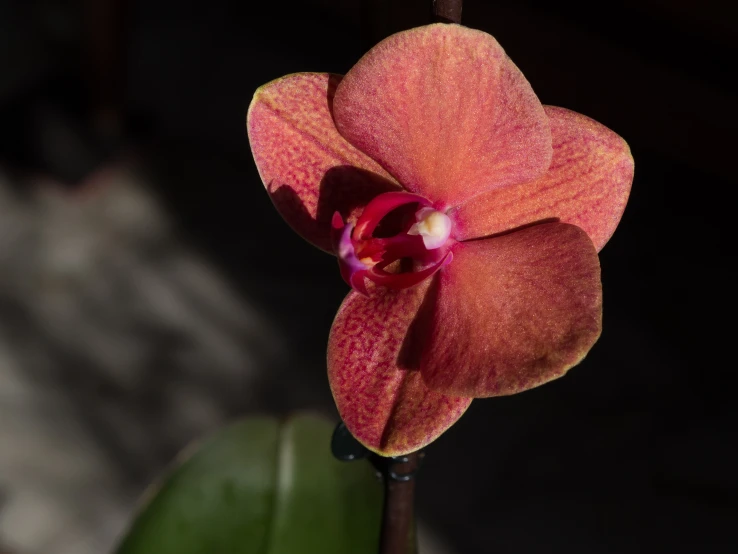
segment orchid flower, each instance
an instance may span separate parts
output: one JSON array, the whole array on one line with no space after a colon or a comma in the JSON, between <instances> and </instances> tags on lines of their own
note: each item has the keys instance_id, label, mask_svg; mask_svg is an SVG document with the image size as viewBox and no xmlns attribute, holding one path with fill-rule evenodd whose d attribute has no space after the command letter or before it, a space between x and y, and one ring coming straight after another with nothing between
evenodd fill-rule
<instances>
[{"instance_id":1,"label":"orchid flower","mask_svg":"<svg viewBox=\"0 0 738 554\"><path fill-rule=\"evenodd\" d=\"M248 112L247 127L255 163L275 207L292 228L314 245L337 256L342 276L352 288L333 322L328 345L328 377L337 408L349 431L369 449L384 456L402 455L424 447L457 421L475 398L514 394L553 380L581 361L600 335L602 298L598 252L613 234L625 207L633 176L633 162L627 144L615 133L587 117L558 107L542 106L526 79L491 35L456 24L435 24L395 34L375 46L345 76L298 72L258 88Z\"/></svg>"}]
</instances>

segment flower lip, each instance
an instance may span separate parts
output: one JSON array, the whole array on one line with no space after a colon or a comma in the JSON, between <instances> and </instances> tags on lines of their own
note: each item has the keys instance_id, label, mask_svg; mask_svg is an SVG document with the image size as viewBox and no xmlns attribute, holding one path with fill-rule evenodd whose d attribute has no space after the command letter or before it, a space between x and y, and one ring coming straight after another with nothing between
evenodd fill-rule
<instances>
[{"instance_id":1,"label":"flower lip","mask_svg":"<svg viewBox=\"0 0 738 554\"><path fill-rule=\"evenodd\" d=\"M422 206L430 206L430 202L422 196L402 191L382 193L369 202L360 216L357 221L355 234L357 239L362 239L369 238L382 220L386 216L395 209L406 204L417 203Z\"/></svg>"},{"instance_id":2,"label":"flower lip","mask_svg":"<svg viewBox=\"0 0 738 554\"><path fill-rule=\"evenodd\" d=\"M443 247L448 245L452 225L449 217L431 207L429 201L421 196L406 192L392 192L377 195L366 207L357 220L356 226L346 223L337 211L332 218L333 243L342 277L352 288L366 295L365 277L379 285L394 289L409 288L430 277L453 259L450 250ZM414 219L400 221L398 234L387 237L374 237L374 232L390 213L403 206L416 204L421 208L414 211Z\"/></svg>"},{"instance_id":3,"label":"flower lip","mask_svg":"<svg viewBox=\"0 0 738 554\"><path fill-rule=\"evenodd\" d=\"M342 226L341 234L337 246L337 255L342 261L354 271L360 271L366 269L372 265L365 263L357 257L351 238L352 233L354 226L350 224L344 225L337 211L334 215L334 222L341 220L338 226ZM336 218L338 215L338 220Z\"/></svg>"}]
</instances>

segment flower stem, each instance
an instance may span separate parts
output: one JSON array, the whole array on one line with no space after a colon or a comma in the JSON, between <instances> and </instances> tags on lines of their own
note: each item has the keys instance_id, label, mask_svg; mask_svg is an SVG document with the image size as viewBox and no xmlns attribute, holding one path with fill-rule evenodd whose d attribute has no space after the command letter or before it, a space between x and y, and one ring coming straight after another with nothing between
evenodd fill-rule
<instances>
[{"instance_id":1,"label":"flower stem","mask_svg":"<svg viewBox=\"0 0 738 554\"><path fill-rule=\"evenodd\" d=\"M461 24L461 20L462 6L463 0L432 0L433 8L433 20L436 22Z\"/></svg>"},{"instance_id":2,"label":"flower stem","mask_svg":"<svg viewBox=\"0 0 738 554\"><path fill-rule=\"evenodd\" d=\"M422 454L417 452L398 458L387 458L384 474L385 494L379 554L416 554L417 548L415 535L414 500L414 490L415 486L414 473L418 468Z\"/></svg>"}]
</instances>

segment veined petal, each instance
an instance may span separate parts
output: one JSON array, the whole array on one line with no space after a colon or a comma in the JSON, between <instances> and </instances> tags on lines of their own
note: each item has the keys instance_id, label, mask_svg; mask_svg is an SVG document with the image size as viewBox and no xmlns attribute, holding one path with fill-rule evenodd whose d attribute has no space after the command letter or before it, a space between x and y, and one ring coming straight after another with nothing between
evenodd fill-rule
<instances>
[{"instance_id":1,"label":"veined petal","mask_svg":"<svg viewBox=\"0 0 738 554\"><path fill-rule=\"evenodd\" d=\"M602 305L599 260L593 244L584 231L572 225L557 223L544 223L493 238L456 244L454 248L454 261L439 273L436 286L430 291L425 304L428 312L428 341L421 356L421 371L428 386L443 393L479 397L514 394L534 387L556 378L581 361L600 334Z\"/></svg>"},{"instance_id":2,"label":"veined petal","mask_svg":"<svg viewBox=\"0 0 738 554\"><path fill-rule=\"evenodd\" d=\"M328 349L328 376L335 401L342 419L355 437L370 450L385 456L401 455L418 450L434 440L457 420L471 403L471 399L450 396L430 390L424 383L420 371L412 366L416 347L409 329L423 301L428 285L427 281L412 288L399 291L386 290L368 297L352 292L347 296L334 321L330 335Z\"/></svg>"},{"instance_id":3,"label":"veined petal","mask_svg":"<svg viewBox=\"0 0 738 554\"><path fill-rule=\"evenodd\" d=\"M277 210L296 232L315 245L331 252L330 225L333 214L338 210L346 221L354 222L364 205L377 195L388 191L401 189L377 163L348 143L337 131L331 113L334 92L341 76L322 73L300 73L287 76L264 85L256 91L247 115L247 129L253 155L260 175Z\"/></svg>"},{"instance_id":4,"label":"veined petal","mask_svg":"<svg viewBox=\"0 0 738 554\"><path fill-rule=\"evenodd\" d=\"M545 172L551 161L551 140L548 120L539 101L527 81L494 38L483 32L451 24L435 24L398 33L384 40L367 53L347 74L337 89L334 104L334 117L339 131L354 145L377 161L407 189L430 198L438 208L454 206L483 191L532 180Z\"/></svg>"},{"instance_id":5,"label":"veined petal","mask_svg":"<svg viewBox=\"0 0 738 554\"><path fill-rule=\"evenodd\" d=\"M599 251L612 235L622 216L630 191L634 170L633 158L625 141L614 132L585 116L562 108L546 106L545 110L550 119L553 145L553 160L546 174L531 182L487 192L460 206L449 214L455 222L455 239L462 240L495 234L534 222L553 218L576 225L586 231Z\"/></svg>"}]
</instances>

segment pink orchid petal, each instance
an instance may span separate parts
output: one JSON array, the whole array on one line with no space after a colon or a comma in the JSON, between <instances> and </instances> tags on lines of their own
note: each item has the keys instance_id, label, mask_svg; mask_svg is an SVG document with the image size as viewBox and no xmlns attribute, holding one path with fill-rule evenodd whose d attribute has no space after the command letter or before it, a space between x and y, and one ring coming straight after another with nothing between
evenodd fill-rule
<instances>
[{"instance_id":1,"label":"pink orchid petal","mask_svg":"<svg viewBox=\"0 0 738 554\"><path fill-rule=\"evenodd\" d=\"M404 360L409 347L408 330L423 300L429 285L427 281L413 288L399 291L376 291L368 298L354 292L349 293L339 311L332 326L328 348L328 376L338 410L347 427L358 440L372 451L387 456L401 455L418 450L434 440L460 418L471 402L470 398L451 397L427 388L419 371L406 367Z\"/></svg>"},{"instance_id":2,"label":"pink orchid petal","mask_svg":"<svg viewBox=\"0 0 738 554\"><path fill-rule=\"evenodd\" d=\"M377 163L348 143L336 130L331 113L334 92L341 76L322 73L301 73L287 76L264 85L256 91L248 112L247 126L252 152L260 175L277 210L296 232L315 245L327 251L331 251L331 218L338 210L348 222L354 222L365 204L380 193L401 189Z\"/></svg>"},{"instance_id":3,"label":"pink orchid petal","mask_svg":"<svg viewBox=\"0 0 738 554\"><path fill-rule=\"evenodd\" d=\"M456 244L454 248L454 260L437 276L437 285L429 293L425 309L427 343L421 356L420 367L426 383L430 388L449 394L478 397L486 397L518 393L557 378L582 359L600 335L602 302L599 261L594 245L584 231L573 225L558 223L544 223L493 238Z\"/></svg>"},{"instance_id":4,"label":"pink orchid petal","mask_svg":"<svg viewBox=\"0 0 738 554\"><path fill-rule=\"evenodd\" d=\"M384 40L365 55L348 73L338 87L334 102L334 117L339 131L354 145L377 161L407 189L427 197L439 208L455 206L481 192L535 179L547 171L552 155L548 118L528 82L493 37L485 33L456 25L435 24L398 33Z\"/></svg>"},{"instance_id":5,"label":"pink orchid petal","mask_svg":"<svg viewBox=\"0 0 738 554\"><path fill-rule=\"evenodd\" d=\"M449 214L456 223L454 236L459 240L491 235L534 222L553 218L576 225L586 231L599 251L612 235L623 213L630 191L634 169L633 160L628 146L622 138L604 126L580 114L562 108L546 106L546 112L550 119L554 150L552 163L546 174L532 182L487 192L462 205Z\"/></svg>"}]
</instances>

